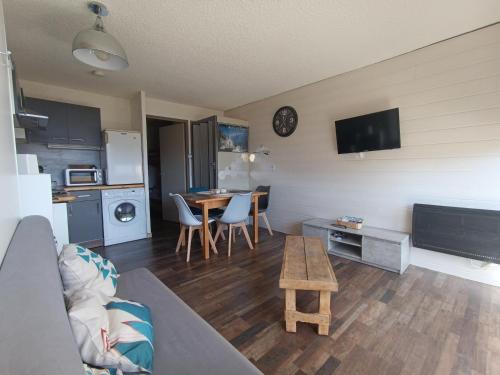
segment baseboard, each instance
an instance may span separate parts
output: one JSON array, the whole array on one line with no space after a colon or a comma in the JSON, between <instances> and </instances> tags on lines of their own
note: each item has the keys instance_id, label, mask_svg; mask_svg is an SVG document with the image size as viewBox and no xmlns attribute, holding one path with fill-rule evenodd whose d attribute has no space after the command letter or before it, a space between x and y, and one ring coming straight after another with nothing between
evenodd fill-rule
<instances>
[{"instance_id":1,"label":"baseboard","mask_svg":"<svg viewBox=\"0 0 500 375\"><path fill-rule=\"evenodd\" d=\"M466 279L475 281L494 286L500 287L500 264L487 264L483 262L433 251L412 247L411 248L410 263L413 265Z\"/></svg>"}]
</instances>

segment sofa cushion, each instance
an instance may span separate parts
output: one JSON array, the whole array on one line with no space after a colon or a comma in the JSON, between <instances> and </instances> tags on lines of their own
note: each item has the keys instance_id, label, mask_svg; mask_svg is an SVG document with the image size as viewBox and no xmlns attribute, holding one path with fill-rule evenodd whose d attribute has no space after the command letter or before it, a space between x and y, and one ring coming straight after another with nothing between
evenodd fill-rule
<instances>
[{"instance_id":1,"label":"sofa cushion","mask_svg":"<svg viewBox=\"0 0 500 375\"><path fill-rule=\"evenodd\" d=\"M84 288L71 294L68 303L68 314L75 338L83 361L94 366L116 368L130 372L152 372L153 356L153 328L149 308L139 303L107 296L102 293L88 288Z\"/></svg>"},{"instance_id":2,"label":"sofa cushion","mask_svg":"<svg viewBox=\"0 0 500 375\"><path fill-rule=\"evenodd\" d=\"M85 373L85 375L122 375L122 371L117 369L112 369L96 368L88 365L84 363L83 366Z\"/></svg>"},{"instance_id":3,"label":"sofa cushion","mask_svg":"<svg viewBox=\"0 0 500 375\"><path fill-rule=\"evenodd\" d=\"M109 338L114 352L120 356L120 364L118 367L124 371L143 371L151 373L153 369L154 348L153 350L154 335L153 324L150 311L148 307L139 303L116 298L112 298L105 306L108 314L110 325Z\"/></svg>"},{"instance_id":4,"label":"sofa cushion","mask_svg":"<svg viewBox=\"0 0 500 375\"><path fill-rule=\"evenodd\" d=\"M31 375L84 374L82 363L70 326L64 302L62 285L57 264L57 256L52 229L48 220L40 216L30 216L23 219L17 227L0 268L0 374Z\"/></svg>"},{"instance_id":5,"label":"sofa cushion","mask_svg":"<svg viewBox=\"0 0 500 375\"><path fill-rule=\"evenodd\" d=\"M117 297L139 301L149 306L155 326L155 344L154 375L176 374L177 375L202 373L206 375L232 375L261 374L261 372L226 340L149 271L143 267L121 274L117 292Z\"/></svg>"},{"instance_id":6,"label":"sofa cushion","mask_svg":"<svg viewBox=\"0 0 500 375\"><path fill-rule=\"evenodd\" d=\"M118 274L112 262L103 258L98 254L82 246L74 244L70 244L64 246L58 260L59 268L65 291L68 295L82 288L88 288L97 290L109 296L114 296L116 292L117 279Z\"/></svg>"}]
</instances>

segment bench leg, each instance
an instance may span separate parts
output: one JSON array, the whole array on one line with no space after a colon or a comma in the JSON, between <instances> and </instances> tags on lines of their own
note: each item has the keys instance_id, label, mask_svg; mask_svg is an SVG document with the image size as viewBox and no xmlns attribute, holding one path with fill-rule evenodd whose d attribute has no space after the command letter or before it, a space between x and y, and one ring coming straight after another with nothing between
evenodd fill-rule
<instances>
[{"instance_id":1,"label":"bench leg","mask_svg":"<svg viewBox=\"0 0 500 375\"><path fill-rule=\"evenodd\" d=\"M319 314L322 315L327 315L328 317L328 321L330 324L331 320L331 316L330 303L331 292L329 291L320 291L319 294ZM318 327L318 334L321 335L328 335L329 331L329 324L319 324Z\"/></svg>"},{"instance_id":2,"label":"bench leg","mask_svg":"<svg viewBox=\"0 0 500 375\"><path fill-rule=\"evenodd\" d=\"M286 305L286 311L285 315L286 323L286 331L289 332L296 332L296 325L297 321L292 318L293 314L287 313L288 312L296 312L296 290L292 289L286 289L285 299Z\"/></svg>"}]
</instances>

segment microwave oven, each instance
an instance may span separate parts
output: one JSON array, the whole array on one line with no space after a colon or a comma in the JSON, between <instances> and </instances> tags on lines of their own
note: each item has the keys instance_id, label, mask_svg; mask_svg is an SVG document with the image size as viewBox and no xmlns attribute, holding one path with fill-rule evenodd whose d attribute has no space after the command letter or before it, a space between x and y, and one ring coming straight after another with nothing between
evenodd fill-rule
<instances>
[{"instance_id":1,"label":"microwave oven","mask_svg":"<svg viewBox=\"0 0 500 375\"><path fill-rule=\"evenodd\" d=\"M74 186L97 185L103 185L102 169L74 169L70 168L65 170L65 186Z\"/></svg>"}]
</instances>

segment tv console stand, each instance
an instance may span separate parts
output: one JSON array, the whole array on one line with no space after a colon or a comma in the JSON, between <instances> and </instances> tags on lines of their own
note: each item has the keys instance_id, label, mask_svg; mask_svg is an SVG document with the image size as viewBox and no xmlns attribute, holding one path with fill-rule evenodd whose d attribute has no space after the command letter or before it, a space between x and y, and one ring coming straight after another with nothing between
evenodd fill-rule
<instances>
[{"instance_id":1,"label":"tv console stand","mask_svg":"<svg viewBox=\"0 0 500 375\"><path fill-rule=\"evenodd\" d=\"M320 237L325 247L330 254L367 264L402 274L408 266L410 258L409 241L409 234L402 232L366 226L359 230L347 228L336 224L335 220L321 219L313 219L303 222L303 236L311 236Z\"/></svg>"}]
</instances>

